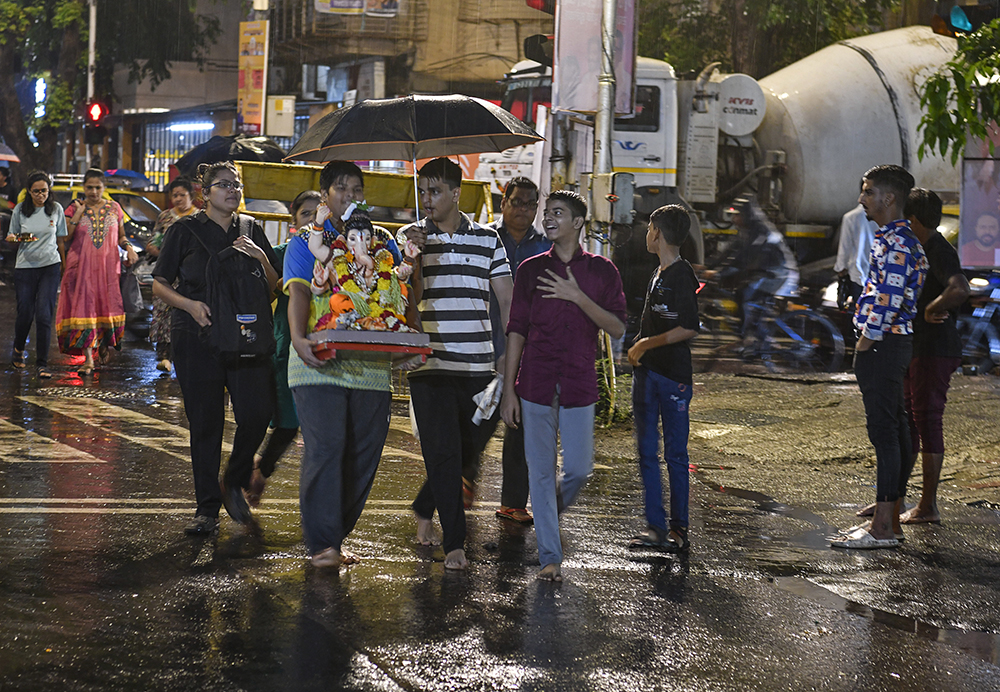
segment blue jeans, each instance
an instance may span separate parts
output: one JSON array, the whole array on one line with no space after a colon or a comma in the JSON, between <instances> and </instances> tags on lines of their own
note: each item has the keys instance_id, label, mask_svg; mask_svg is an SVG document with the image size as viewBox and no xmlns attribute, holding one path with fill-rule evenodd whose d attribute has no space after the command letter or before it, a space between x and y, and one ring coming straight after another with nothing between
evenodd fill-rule
<instances>
[{"instance_id":1,"label":"blue jeans","mask_svg":"<svg viewBox=\"0 0 1000 692\"><path fill-rule=\"evenodd\" d=\"M17 310L13 348L23 352L33 321L36 329L35 347L36 351L36 366L46 366L61 275L61 265L57 263L46 267L14 269L14 274Z\"/></svg>"},{"instance_id":2,"label":"blue jeans","mask_svg":"<svg viewBox=\"0 0 1000 692\"><path fill-rule=\"evenodd\" d=\"M665 533L667 529L663 502L659 452L660 437L657 425L659 418L662 422L664 447L670 489L670 528L688 527L689 485L689 460L687 448L689 429L689 404L692 397L692 387L669 379L640 366L633 373L633 412L639 459L639 468L645 491L645 512L648 525Z\"/></svg>"}]
</instances>

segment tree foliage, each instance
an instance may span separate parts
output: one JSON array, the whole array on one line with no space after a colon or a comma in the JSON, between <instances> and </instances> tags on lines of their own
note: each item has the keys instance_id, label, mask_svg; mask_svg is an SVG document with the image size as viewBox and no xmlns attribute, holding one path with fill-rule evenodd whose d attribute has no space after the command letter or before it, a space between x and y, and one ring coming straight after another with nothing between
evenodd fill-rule
<instances>
[{"instance_id":1,"label":"tree foliage","mask_svg":"<svg viewBox=\"0 0 1000 692\"><path fill-rule=\"evenodd\" d=\"M991 23L982 25L975 33L959 37L956 55L943 68L928 79L920 89L920 103L924 114L918 126L918 133L923 138L917 152L919 158L936 150L943 158L950 151L951 162L955 164L964 151L969 138L987 141L991 156L995 149L990 134L997 135L1000 119L1000 19L994 19Z\"/></svg>"},{"instance_id":2,"label":"tree foliage","mask_svg":"<svg viewBox=\"0 0 1000 692\"><path fill-rule=\"evenodd\" d=\"M718 9L707 9L702 0L645 0L640 5L639 51L642 56L666 59L680 73L699 71L711 62L720 61L723 70L747 73L757 79L837 41L883 29L883 13L896 6L898 0L724 0L708 5Z\"/></svg>"},{"instance_id":3,"label":"tree foliage","mask_svg":"<svg viewBox=\"0 0 1000 692\"><path fill-rule=\"evenodd\" d=\"M79 114L86 96L87 37L89 13L87 0L0 0L0 106L0 134L22 160L22 167L49 169L53 167L57 132ZM128 65L131 81L150 80L153 87L170 77L171 62L196 60L201 65L205 52L222 31L215 17L195 17L196 0L98 0L95 83L98 96L111 98L115 65ZM42 77L46 83L43 117L28 115L38 146L32 146L22 115L17 94L18 82Z\"/></svg>"},{"instance_id":4,"label":"tree foliage","mask_svg":"<svg viewBox=\"0 0 1000 692\"><path fill-rule=\"evenodd\" d=\"M98 18L100 49L99 70L102 75L112 75L115 63L129 66L129 82L139 82L148 78L153 89L170 76L170 64L177 61L194 61L203 66L206 49L215 41L221 32L220 22L216 17L194 14L196 0L115 0L99 5ZM110 40L101 40L102 33Z\"/></svg>"}]
</instances>

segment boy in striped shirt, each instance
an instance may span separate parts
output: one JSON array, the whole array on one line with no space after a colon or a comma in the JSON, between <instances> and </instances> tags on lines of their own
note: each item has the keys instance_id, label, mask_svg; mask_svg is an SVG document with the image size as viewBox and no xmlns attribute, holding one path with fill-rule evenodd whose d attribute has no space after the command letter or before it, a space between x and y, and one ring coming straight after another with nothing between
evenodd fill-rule
<instances>
[{"instance_id":1,"label":"boy in striped shirt","mask_svg":"<svg viewBox=\"0 0 1000 692\"><path fill-rule=\"evenodd\" d=\"M466 529L462 492L462 462L486 446L483 431L471 421L476 408L473 396L484 389L494 377L494 357L489 309L491 287L498 299L503 325L508 319L513 284L504 246L495 230L475 223L459 210L461 167L446 158L438 158L425 165L418 173L418 189L425 218L400 231L420 248L411 282L424 332L429 333L433 352L423 366L409 373L409 389L428 477L412 506L417 520L417 540L425 546L436 543L431 521L436 508L442 527L446 569L463 570L468 565L464 550Z\"/></svg>"}]
</instances>

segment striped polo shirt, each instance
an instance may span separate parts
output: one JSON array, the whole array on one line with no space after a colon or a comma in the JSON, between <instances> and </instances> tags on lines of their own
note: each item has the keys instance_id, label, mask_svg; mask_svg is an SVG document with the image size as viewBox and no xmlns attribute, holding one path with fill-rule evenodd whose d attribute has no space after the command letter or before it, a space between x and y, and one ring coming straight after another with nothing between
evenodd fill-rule
<instances>
[{"instance_id":1,"label":"striped polo shirt","mask_svg":"<svg viewBox=\"0 0 1000 692\"><path fill-rule=\"evenodd\" d=\"M461 214L461 223L454 234L447 234L439 230L429 218L417 222L429 232L422 255L423 289L419 310L424 331L429 334L432 352L425 365L410 373L410 377L434 374L473 375L492 374L494 367L494 356L489 308L491 280L511 275L504 246L495 230L472 222L465 214Z\"/></svg>"}]
</instances>

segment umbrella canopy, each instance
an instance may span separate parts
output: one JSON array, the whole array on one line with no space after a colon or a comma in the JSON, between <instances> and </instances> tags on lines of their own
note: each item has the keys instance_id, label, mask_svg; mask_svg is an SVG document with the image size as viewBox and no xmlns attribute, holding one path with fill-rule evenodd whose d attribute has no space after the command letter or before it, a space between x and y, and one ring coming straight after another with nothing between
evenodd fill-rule
<instances>
[{"instance_id":1,"label":"umbrella canopy","mask_svg":"<svg viewBox=\"0 0 1000 692\"><path fill-rule=\"evenodd\" d=\"M142 188L152 185L151 181L144 175L135 171L128 169L109 169L105 172L109 178L118 179L129 185L132 188Z\"/></svg>"},{"instance_id":2,"label":"umbrella canopy","mask_svg":"<svg viewBox=\"0 0 1000 692\"><path fill-rule=\"evenodd\" d=\"M10 147L5 144L0 143L0 161L20 162L20 159Z\"/></svg>"},{"instance_id":3,"label":"umbrella canopy","mask_svg":"<svg viewBox=\"0 0 1000 692\"><path fill-rule=\"evenodd\" d=\"M178 160L175 165L182 175L191 176L195 174L199 165L203 163L214 163L222 161L238 161L280 162L286 155L283 149L272 140L266 137L245 137L238 135L226 136L216 135L206 142L193 148Z\"/></svg>"},{"instance_id":4,"label":"umbrella canopy","mask_svg":"<svg viewBox=\"0 0 1000 692\"><path fill-rule=\"evenodd\" d=\"M311 127L292 149L286 160L322 162L339 159L352 160L411 160L453 155L502 151L509 148L542 140L536 132L505 110L481 99L460 95L413 95L402 98L367 100L350 107L340 109L324 117Z\"/></svg>"}]
</instances>

